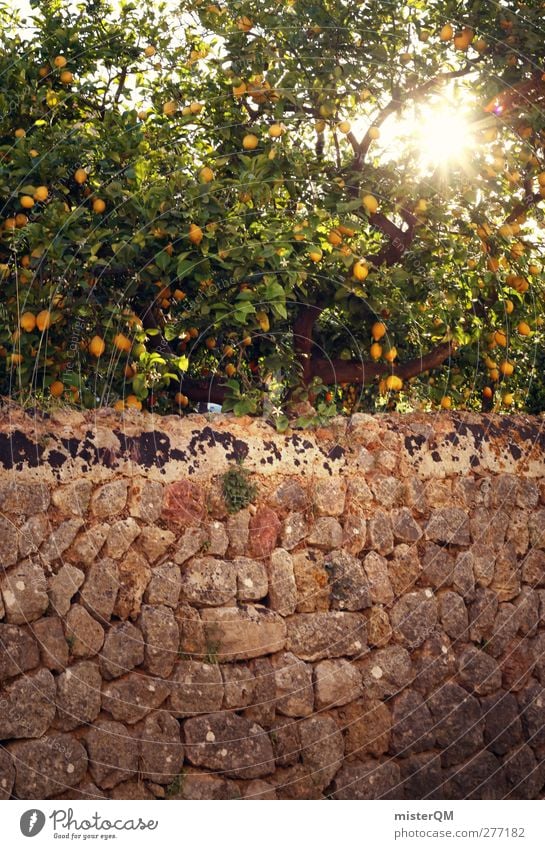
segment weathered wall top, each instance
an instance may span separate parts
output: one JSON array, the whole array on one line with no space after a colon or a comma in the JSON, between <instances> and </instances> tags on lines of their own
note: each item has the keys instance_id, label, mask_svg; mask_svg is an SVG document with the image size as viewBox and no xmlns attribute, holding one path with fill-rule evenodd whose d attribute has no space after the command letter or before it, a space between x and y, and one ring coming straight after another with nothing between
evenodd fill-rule
<instances>
[{"instance_id":1,"label":"weathered wall top","mask_svg":"<svg viewBox=\"0 0 545 849\"><path fill-rule=\"evenodd\" d=\"M41 413L8 406L0 414L0 474L15 469L41 481L66 481L82 473L101 480L112 473L129 475L145 472L148 477L167 482L182 476L201 478L225 471L232 462L243 461L247 469L264 475L303 474L321 477L366 471L371 451L379 465L402 474L414 474L425 479L462 474L512 473L533 477L545 476L545 420L539 417L483 415L459 413L396 415L355 415L350 419L336 417L328 426L312 431L292 430L280 435L262 420L221 415L158 416L135 413L119 415L107 410L83 413L69 410Z\"/></svg>"}]
</instances>

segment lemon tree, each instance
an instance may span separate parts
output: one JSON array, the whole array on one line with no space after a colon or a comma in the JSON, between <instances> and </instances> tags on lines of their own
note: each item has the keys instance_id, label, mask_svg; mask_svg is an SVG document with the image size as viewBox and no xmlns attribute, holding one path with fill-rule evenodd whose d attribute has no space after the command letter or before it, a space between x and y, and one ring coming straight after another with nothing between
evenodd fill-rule
<instances>
[{"instance_id":1,"label":"lemon tree","mask_svg":"<svg viewBox=\"0 0 545 849\"><path fill-rule=\"evenodd\" d=\"M540 3L434 0L360 3L355 0L183 2L141 4L92 0L81 4L35 3L21 19L7 3L0 6L3 49L0 55L0 287L0 392L5 396L118 408L191 411L198 402L215 402L237 414L268 415L282 428L294 411L302 422L356 408L541 408L545 151L545 54Z\"/></svg>"}]
</instances>

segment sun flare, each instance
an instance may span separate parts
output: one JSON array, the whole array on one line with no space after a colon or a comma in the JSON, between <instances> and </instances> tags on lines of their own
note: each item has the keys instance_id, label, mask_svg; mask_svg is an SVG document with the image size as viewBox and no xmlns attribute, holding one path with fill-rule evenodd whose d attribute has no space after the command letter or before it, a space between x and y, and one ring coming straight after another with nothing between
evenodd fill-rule
<instances>
[{"instance_id":1,"label":"sun flare","mask_svg":"<svg viewBox=\"0 0 545 849\"><path fill-rule=\"evenodd\" d=\"M421 165L425 167L432 167L449 163L462 161L472 144L472 135L468 122L462 113L444 108L436 109L430 108L415 125L415 132L418 142Z\"/></svg>"},{"instance_id":2,"label":"sun flare","mask_svg":"<svg viewBox=\"0 0 545 849\"><path fill-rule=\"evenodd\" d=\"M393 116L385 122L380 129L380 140L375 143L381 155L388 159L395 159L402 151L412 147L416 152L415 168L424 173L437 168L445 168L450 165L462 165L467 161L469 152L475 145L476 141L470 119L465 109L458 104L442 102L418 106L406 111L401 117ZM359 117L352 121L353 130L357 136L364 136L369 126L369 119Z\"/></svg>"}]
</instances>

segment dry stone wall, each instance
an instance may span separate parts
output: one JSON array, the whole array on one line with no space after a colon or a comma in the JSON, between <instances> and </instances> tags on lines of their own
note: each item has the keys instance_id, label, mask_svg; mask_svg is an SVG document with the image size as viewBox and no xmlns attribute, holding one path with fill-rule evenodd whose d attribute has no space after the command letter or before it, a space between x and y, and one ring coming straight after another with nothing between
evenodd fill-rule
<instances>
[{"instance_id":1,"label":"dry stone wall","mask_svg":"<svg viewBox=\"0 0 545 849\"><path fill-rule=\"evenodd\" d=\"M261 421L195 415L182 419L61 412L42 417L9 408L0 421L0 798L314 799L535 798L544 795L545 775L545 442L541 419L450 415L338 419L314 433L294 431L280 436ZM231 514L222 491L222 475L238 461L247 471L256 491L251 503Z\"/></svg>"}]
</instances>

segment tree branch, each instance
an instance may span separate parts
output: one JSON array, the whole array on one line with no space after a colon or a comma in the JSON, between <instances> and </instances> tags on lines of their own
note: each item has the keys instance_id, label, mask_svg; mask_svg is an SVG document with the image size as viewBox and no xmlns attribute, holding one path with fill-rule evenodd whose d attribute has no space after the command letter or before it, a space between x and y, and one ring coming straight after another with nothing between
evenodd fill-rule
<instances>
[{"instance_id":1,"label":"tree branch","mask_svg":"<svg viewBox=\"0 0 545 849\"><path fill-rule=\"evenodd\" d=\"M505 223L509 224L515 221L529 209L529 208L543 199L540 193L534 193L532 192L525 195L522 201L514 207L510 214L506 217Z\"/></svg>"},{"instance_id":2,"label":"tree branch","mask_svg":"<svg viewBox=\"0 0 545 849\"><path fill-rule=\"evenodd\" d=\"M227 393L227 387L220 385L219 378L212 378L208 380L196 380L188 377L184 377L181 382L181 387L176 386L176 391L182 391L194 402L199 402L212 403L222 405Z\"/></svg>"},{"instance_id":3,"label":"tree branch","mask_svg":"<svg viewBox=\"0 0 545 849\"><path fill-rule=\"evenodd\" d=\"M125 84L128 72L128 67L123 65L120 75L118 84L113 100L113 104L118 104L120 98Z\"/></svg>"},{"instance_id":4,"label":"tree branch","mask_svg":"<svg viewBox=\"0 0 545 849\"><path fill-rule=\"evenodd\" d=\"M412 213L405 209L399 212L408 225L407 230L402 230L382 213L378 212L369 216L370 224L389 238L389 242L377 254L366 256L367 261L378 267L384 264L391 266L398 262L413 241L417 219Z\"/></svg>"},{"instance_id":5,"label":"tree branch","mask_svg":"<svg viewBox=\"0 0 545 849\"><path fill-rule=\"evenodd\" d=\"M320 377L326 384L350 382L363 384L372 382L375 378L390 374L394 374L405 380L441 365L454 354L456 347L455 343L451 341L439 345L431 351L421 357L393 366L386 364L357 361L348 361L340 359L315 358L312 362L311 377Z\"/></svg>"},{"instance_id":6,"label":"tree branch","mask_svg":"<svg viewBox=\"0 0 545 849\"><path fill-rule=\"evenodd\" d=\"M323 307L315 305L306 304L301 306L293 326L294 349L300 360L303 370L303 382L308 383L312 376L312 362L311 353L313 345L313 328L323 309Z\"/></svg>"}]
</instances>

